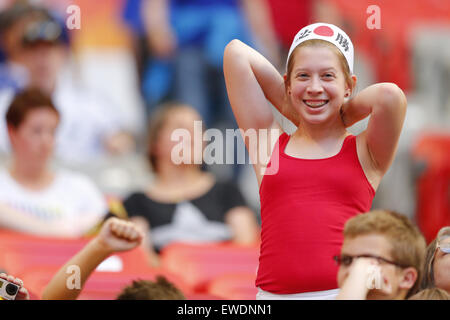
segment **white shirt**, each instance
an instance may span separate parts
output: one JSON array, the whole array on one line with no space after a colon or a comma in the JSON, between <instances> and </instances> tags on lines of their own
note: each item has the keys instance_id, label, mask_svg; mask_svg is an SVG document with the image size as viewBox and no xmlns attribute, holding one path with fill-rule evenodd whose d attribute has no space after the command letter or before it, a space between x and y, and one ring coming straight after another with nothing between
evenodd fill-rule
<instances>
[{"instance_id":1,"label":"white shirt","mask_svg":"<svg viewBox=\"0 0 450 320\"><path fill-rule=\"evenodd\" d=\"M37 191L29 190L15 181L7 170L0 170L0 227L43 236L68 237L77 237L81 236L98 223L107 213L107 205L104 197L87 176L67 170L60 170L56 172L54 180L45 190Z\"/></svg>"},{"instance_id":2,"label":"white shirt","mask_svg":"<svg viewBox=\"0 0 450 320\"><path fill-rule=\"evenodd\" d=\"M75 164L80 164L89 163L90 160L103 156L107 153L104 142L109 136L127 129L122 116L113 103L84 88L78 88L71 82L63 79L59 82L52 96L52 100L60 114L60 122L57 130L55 156L66 163ZM6 114L15 94L14 89L4 89L0 91L0 153L9 154L11 149L7 131Z\"/></svg>"}]
</instances>

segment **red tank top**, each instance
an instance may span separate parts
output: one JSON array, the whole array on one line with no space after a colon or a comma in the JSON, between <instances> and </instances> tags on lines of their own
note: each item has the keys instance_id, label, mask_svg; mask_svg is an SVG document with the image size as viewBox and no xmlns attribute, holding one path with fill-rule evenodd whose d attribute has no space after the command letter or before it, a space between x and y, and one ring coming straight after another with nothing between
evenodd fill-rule
<instances>
[{"instance_id":1,"label":"red tank top","mask_svg":"<svg viewBox=\"0 0 450 320\"><path fill-rule=\"evenodd\" d=\"M356 215L370 210L375 191L367 179L359 161L356 148L356 137L352 135L347 136L339 153L332 157L321 159L301 159L289 156L284 151L289 139L288 134L282 133L273 151L269 165L273 165L279 159L278 173L271 175L265 174L260 187L261 215L262 223L259 265L256 285L263 290L277 294L286 294L337 289L337 267L332 257L339 254L343 240L343 229L346 221Z\"/></svg>"}]
</instances>

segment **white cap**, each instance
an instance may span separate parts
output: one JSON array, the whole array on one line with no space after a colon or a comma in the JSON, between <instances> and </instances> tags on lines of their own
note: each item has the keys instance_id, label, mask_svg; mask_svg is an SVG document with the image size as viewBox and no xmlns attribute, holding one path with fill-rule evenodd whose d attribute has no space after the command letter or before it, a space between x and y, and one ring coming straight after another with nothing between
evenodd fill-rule
<instances>
[{"instance_id":1,"label":"white cap","mask_svg":"<svg viewBox=\"0 0 450 320\"><path fill-rule=\"evenodd\" d=\"M289 61L289 58L294 49L300 44L306 40L319 39L327 41L335 45L342 53L346 59L351 73L353 73L353 69L354 51L353 45L350 39L346 33L335 25L324 23L315 23L302 28L296 35L293 41L289 51L287 61Z\"/></svg>"}]
</instances>

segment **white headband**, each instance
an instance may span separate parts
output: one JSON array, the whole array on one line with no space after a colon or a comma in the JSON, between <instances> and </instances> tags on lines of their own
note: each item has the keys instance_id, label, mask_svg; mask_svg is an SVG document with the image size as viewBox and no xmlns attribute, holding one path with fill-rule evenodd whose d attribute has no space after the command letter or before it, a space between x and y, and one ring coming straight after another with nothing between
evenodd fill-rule
<instances>
[{"instance_id":1,"label":"white headband","mask_svg":"<svg viewBox=\"0 0 450 320\"><path fill-rule=\"evenodd\" d=\"M346 33L335 25L324 23L315 23L302 28L296 35L293 41L289 51L287 61L289 61L289 58L294 49L300 44L306 40L319 39L327 41L335 45L342 53L346 59L351 72L353 75L353 68L354 50L353 45L350 39Z\"/></svg>"}]
</instances>

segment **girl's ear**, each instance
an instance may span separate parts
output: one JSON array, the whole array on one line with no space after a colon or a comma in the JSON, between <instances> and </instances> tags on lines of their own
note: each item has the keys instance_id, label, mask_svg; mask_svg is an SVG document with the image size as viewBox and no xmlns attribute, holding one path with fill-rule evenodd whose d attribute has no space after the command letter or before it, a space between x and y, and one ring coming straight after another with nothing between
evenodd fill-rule
<instances>
[{"instance_id":1,"label":"girl's ear","mask_svg":"<svg viewBox=\"0 0 450 320\"><path fill-rule=\"evenodd\" d=\"M352 75L351 78L352 87L350 88L347 86L345 93L345 97L347 97L351 96L356 86L357 81L357 77L354 75Z\"/></svg>"}]
</instances>

